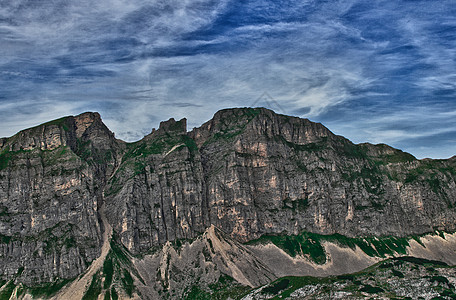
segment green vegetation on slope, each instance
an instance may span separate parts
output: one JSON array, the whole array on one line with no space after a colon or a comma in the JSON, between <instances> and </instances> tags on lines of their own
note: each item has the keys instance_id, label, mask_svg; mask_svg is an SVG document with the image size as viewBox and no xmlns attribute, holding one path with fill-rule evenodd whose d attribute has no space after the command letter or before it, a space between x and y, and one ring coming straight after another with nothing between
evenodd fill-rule
<instances>
[{"instance_id":1,"label":"green vegetation on slope","mask_svg":"<svg viewBox=\"0 0 456 300\"><path fill-rule=\"evenodd\" d=\"M103 264L102 271L94 275L91 287L93 287L86 292L92 295L104 293L106 299L117 299L118 295L116 289L122 288L125 293L130 297L132 296L135 290L134 279L132 274L141 281L143 281L138 272L134 267L127 249L119 242L116 234L114 234L110 243L111 248Z\"/></svg>"},{"instance_id":2,"label":"green vegetation on slope","mask_svg":"<svg viewBox=\"0 0 456 300\"><path fill-rule=\"evenodd\" d=\"M29 294L30 294L35 298L49 298L54 295L59 291L67 284L73 280L70 279L59 279L51 283L47 283L36 286L31 287L27 287L25 288Z\"/></svg>"},{"instance_id":3,"label":"green vegetation on slope","mask_svg":"<svg viewBox=\"0 0 456 300\"><path fill-rule=\"evenodd\" d=\"M22 154L25 154L31 152L30 150L26 150L10 151L5 151L5 150L1 153L0 154L0 171L10 166L9 163L9 162L19 158Z\"/></svg>"},{"instance_id":4,"label":"green vegetation on slope","mask_svg":"<svg viewBox=\"0 0 456 300\"><path fill-rule=\"evenodd\" d=\"M413 239L420 243L420 236L412 236L403 238L390 236L382 237L370 237L350 238L339 234L327 235L322 235L308 232L304 232L298 235L265 235L256 240L248 242L248 244L253 244L266 243L270 242L282 249L292 257L300 255L306 257L310 260L318 264L322 264L326 263L326 254L323 244L325 241L334 243L340 246L354 249L358 247L369 256L374 257L381 257L392 256L397 254L406 255L406 249L409 245L409 241Z\"/></svg>"},{"instance_id":5,"label":"green vegetation on slope","mask_svg":"<svg viewBox=\"0 0 456 300\"><path fill-rule=\"evenodd\" d=\"M2 286L2 289L0 293L0 300L6 300L10 299L10 297L16 287L16 286L13 281L14 280L10 280L6 285Z\"/></svg>"},{"instance_id":6,"label":"green vegetation on slope","mask_svg":"<svg viewBox=\"0 0 456 300\"><path fill-rule=\"evenodd\" d=\"M82 298L82 300L90 300L97 299L98 297L98 295L100 295L102 290L100 274L98 271L97 273L93 275L91 283L89 287Z\"/></svg>"},{"instance_id":7,"label":"green vegetation on slope","mask_svg":"<svg viewBox=\"0 0 456 300\"><path fill-rule=\"evenodd\" d=\"M320 278L307 276L301 277L287 277L281 278L263 287L254 289L244 295L249 295L250 299L314 299L317 295L319 299L346 298L358 299L371 297L375 298L400 299L418 299L422 297L428 299L456 299L455 287L451 282L456 280L456 267L449 267L445 263L412 257L399 257L385 260L362 271L352 274L347 274Z\"/></svg>"},{"instance_id":8,"label":"green vegetation on slope","mask_svg":"<svg viewBox=\"0 0 456 300\"><path fill-rule=\"evenodd\" d=\"M236 299L240 298L244 294L252 288L240 284L231 277L222 273L217 281L211 284L209 284L207 288L203 288L198 285L194 285L185 292L183 298L187 300L215 300Z\"/></svg>"}]
</instances>

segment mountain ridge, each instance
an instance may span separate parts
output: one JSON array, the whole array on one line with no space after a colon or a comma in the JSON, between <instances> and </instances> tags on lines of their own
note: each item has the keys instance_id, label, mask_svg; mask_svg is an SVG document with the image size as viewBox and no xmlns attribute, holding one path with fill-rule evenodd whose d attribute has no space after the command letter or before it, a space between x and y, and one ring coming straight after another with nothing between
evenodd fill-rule
<instances>
[{"instance_id":1,"label":"mountain ridge","mask_svg":"<svg viewBox=\"0 0 456 300\"><path fill-rule=\"evenodd\" d=\"M205 125L206 123L210 123L215 118L217 114L223 113L225 111L239 110L250 109L246 107L244 108L228 108L220 110L215 114L213 118L207 121L200 126L199 127L195 127L190 130L187 129L186 123L187 119L183 118L177 121L172 117L166 121L161 121L158 129L152 128L151 132L140 139L135 141L130 141L128 142L121 139L116 138L116 140L122 143L133 144L141 141L151 135L156 131L157 131L163 126L168 126L167 123L169 122L173 123L177 123L183 120L185 125L184 127L186 133L191 135L194 131L199 129ZM0 137L0 149L4 146L8 140L21 133L27 131L42 127L43 126L55 124L65 119L72 118L76 118L81 117L87 115L93 115L97 119L103 123L101 116L98 112L92 111L88 111L75 115L70 115L66 116L53 120L28 128L22 129L17 133L12 136L8 137ZM354 145L382 146L386 146L395 150L399 150L412 156L418 160L447 160L456 159L456 155L446 158L433 158L427 157L418 159L412 154L393 147L383 143L360 142ZM284 117L306 120L312 123L326 127L320 122L315 122L308 119L295 116L290 116L283 114L276 113L269 109L262 107L257 108L258 109L270 111L279 116L286 116ZM115 135L108 127L106 127L108 131ZM336 136L346 138L341 135L337 135L331 132L333 134Z\"/></svg>"},{"instance_id":2,"label":"mountain ridge","mask_svg":"<svg viewBox=\"0 0 456 300\"><path fill-rule=\"evenodd\" d=\"M345 240L361 238L353 249L386 246L388 255L404 255L389 242L376 245L375 238L392 237L402 238L419 236L440 231L452 232L456 230L456 179L455 157L445 160L418 160L412 155L386 145L354 144L344 137L336 135L321 124L304 119L277 114L265 108L234 108L220 111L200 127L187 132L186 119L162 121L160 127L137 142L129 143L116 139L114 135L103 123L99 114L90 112L62 118L23 131L0 142L0 262L4 270L0 277L29 286L62 279L69 280L85 272L103 252L104 260L110 259L111 239L131 257L132 263L127 263L123 254L114 269L120 272L111 279L112 284L100 289L132 297L130 281L135 282L151 295L160 289L172 298L191 293L176 285L171 288L167 280L153 287L144 284L144 268L154 270L159 266L163 281L168 275L166 259L143 264L137 257L145 255L151 250L182 241L178 251L190 251L185 241L197 239L211 228L222 231L233 252L257 265L268 265L278 251L268 252L260 245L240 246L265 236L282 236L284 241L270 240L270 245L284 249L281 255L292 256L293 251L306 258L312 248L298 236L306 232L324 236L340 234ZM201 254L209 260L204 263L219 270L204 280L208 284L223 273L240 283L266 284L265 279L250 277L247 270L231 273L227 267L236 257L220 260L221 250L214 256L202 253L211 249L208 241L188 253L195 259ZM94 269L91 274L95 287L103 274ZM320 238L311 235L308 239L320 246ZM243 249L257 249L254 256L249 256ZM182 281L191 284L192 280L182 275ZM255 263L255 255L263 256L262 260ZM77 286L91 285L90 281ZM113 235L105 235L112 228Z\"/></svg>"}]
</instances>

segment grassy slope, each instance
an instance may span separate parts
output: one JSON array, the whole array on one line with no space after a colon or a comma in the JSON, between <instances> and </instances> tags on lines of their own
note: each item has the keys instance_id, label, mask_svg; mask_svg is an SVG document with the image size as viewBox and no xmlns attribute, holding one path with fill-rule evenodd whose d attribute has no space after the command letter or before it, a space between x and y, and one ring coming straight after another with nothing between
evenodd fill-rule
<instances>
[{"instance_id":1,"label":"grassy slope","mask_svg":"<svg viewBox=\"0 0 456 300\"><path fill-rule=\"evenodd\" d=\"M451 282L456 281L456 267L451 267L441 262L409 257L399 257L385 260L358 273L321 278L313 277L287 277L281 278L263 287L253 290L248 293L253 299L282 299L291 297L287 299L301 299L305 297L312 299L316 297L323 299L333 299L338 297L347 298L361 298L372 297L376 299L382 297L393 299L418 299L422 297L429 299L456 299L455 287Z\"/></svg>"}]
</instances>

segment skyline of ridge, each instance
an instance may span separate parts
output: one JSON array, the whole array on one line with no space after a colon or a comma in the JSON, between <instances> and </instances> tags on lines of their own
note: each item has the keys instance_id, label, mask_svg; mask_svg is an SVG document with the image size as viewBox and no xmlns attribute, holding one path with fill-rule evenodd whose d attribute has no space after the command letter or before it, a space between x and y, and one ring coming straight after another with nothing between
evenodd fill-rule
<instances>
[{"instance_id":1,"label":"skyline of ridge","mask_svg":"<svg viewBox=\"0 0 456 300\"><path fill-rule=\"evenodd\" d=\"M141 141L156 130L160 129L162 124L172 120L178 122L179 122L183 119L188 120L185 116L181 119L176 119L172 117L166 120L161 120L159 126L152 128L150 132L146 134L138 140L130 141L123 140L122 138L117 137L115 132L105 123L102 116L99 112L93 111L87 111L76 115L71 115L63 116L59 118L46 121L35 126L24 128L20 130L11 136L5 137L0 136L0 138L6 138L8 139L16 135L21 132L29 130L45 125L49 123L53 124L53 122L59 120L68 118L73 117L75 118L87 114L93 114L97 115L96 118L99 118L104 125L112 132L117 139L123 142L130 143L135 143ZM277 115L281 115L290 117L294 117L302 119L306 119L313 123L316 123L321 125L327 129L333 134L341 137L357 145L365 144L380 145L392 146L382 142L374 144L369 142L361 142L357 143L353 142L350 138L335 133L329 128L324 124L320 122L315 122L306 118L295 116L290 116L285 114L279 113L271 109L264 107L234 107L232 108L225 108L220 110L215 113L211 119L207 120L199 126L194 127L190 128L186 125L186 132L189 133L197 129L202 128L205 123L212 121L215 115L223 111L226 111L238 109L263 109L271 112ZM393 147L395 149L414 155L411 153L399 148ZM415 156L416 159L429 159L429 157L425 157L421 158ZM456 156L456 154L452 156L444 159L451 159ZM436 159L442 159L441 157Z\"/></svg>"}]
</instances>

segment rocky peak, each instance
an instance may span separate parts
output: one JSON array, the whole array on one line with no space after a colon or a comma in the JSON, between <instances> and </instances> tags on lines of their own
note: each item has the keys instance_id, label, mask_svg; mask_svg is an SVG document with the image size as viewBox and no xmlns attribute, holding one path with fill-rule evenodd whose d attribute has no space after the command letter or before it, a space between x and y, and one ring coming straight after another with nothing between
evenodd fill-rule
<instances>
[{"instance_id":1,"label":"rocky peak","mask_svg":"<svg viewBox=\"0 0 456 300\"><path fill-rule=\"evenodd\" d=\"M172 132L184 134L187 132L187 120L188 119L184 118L176 122L174 118L171 118L167 121L163 121L160 123L159 130L166 132Z\"/></svg>"},{"instance_id":2,"label":"rocky peak","mask_svg":"<svg viewBox=\"0 0 456 300\"><path fill-rule=\"evenodd\" d=\"M169 120L160 122L159 128L158 130L152 129L152 131L146 138L154 137L164 135L166 134L171 135L178 135L183 134L184 136L187 132L187 120L188 119L184 118L176 122L174 118L170 118Z\"/></svg>"},{"instance_id":3,"label":"rocky peak","mask_svg":"<svg viewBox=\"0 0 456 300\"><path fill-rule=\"evenodd\" d=\"M241 134L259 137L266 137L269 139L280 136L289 142L299 145L317 142L326 137L335 137L335 135L320 123L315 123L305 119L278 114L271 110L264 108L233 108L218 111L211 120L205 123L200 127L193 130L189 135L194 139L198 146L201 146L209 140L220 137L227 137L236 136Z\"/></svg>"},{"instance_id":4,"label":"rocky peak","mask_svg":"<svg viewBox=\"0 0 456 300\"><path fill-rule=\"evenodd\" d=\"M282 137L287 141L299 145L318 142L323 138L334 138L335 136L333 133L320 123L311 122L310 120L297 117L290 116L274 113L276 112L263 108L258 109L258 114L251 124L251 130L253 134L259 135L263 135L271 139L278 136Z\"/></svg>"},{"instance_id":5,"label":"rocky peak","mask_svg":"<svg viewBox=\"0 0 456 300\"><path fill-rule=\"evenodd\" d=\"M74 117L71 117L74 123L74 131L77 139L78 139L82 142L90 141L95 148L104 149L110 149L116 144L123 143L115 139L114 133L109 130L107 126L103 123L99 113L93 112L86 112Z\"/></svg>"},{"instance_id":6,"label":"rocky peak","mask_svg":"<svg viewBox=\"0 0 456 300\"><path fill-rule=\"evenodd\" d=\"M41 150L52 150L62 146L70 146L71 149L75 150L77 146L77 140L90 140L96 144L110 144L108 147L112 146L112 142L106 143L107 140L111 141L115 140L114 135L105 125L102 121L99 113L93 112L86 112L76 116L69 116L54 120L20 132L10 138L3 138L0 143L2 147L8 146L9 151L33 150L37 148ZM100 143L103 139L105 142Z\"/></svg>"},{"instance_id":7,"label":"rocky peak","mask_svg":"<svg viewBox=\"0 0 456 300\"><path fill-rule=\"evenodd\" d=\"M228 109L221 110L215 113L212 119L208 121L198 128L195 128L189 133L190 137L194 139L199 148L212 137L219 135L223 135L229 132L235 122L240 126L244 125L249 122L246 119L242 120L242 116L246 116L250 112L253 117L255 112L253 109L241 108L234 108Z\"/></svg>"},{"instance_id":8,"label":"rocky peak","mask_svg":"<svg viewBox=\"0 0 456 300\"><path fill-rule=\"evenodd\" d=\"M76 127L76 134L77 138L81 138L83 134L92 124L97 123L102 123L100 114L96 112L86 112L74 117L74 119Z\"/></svg>"}]
</instances>

